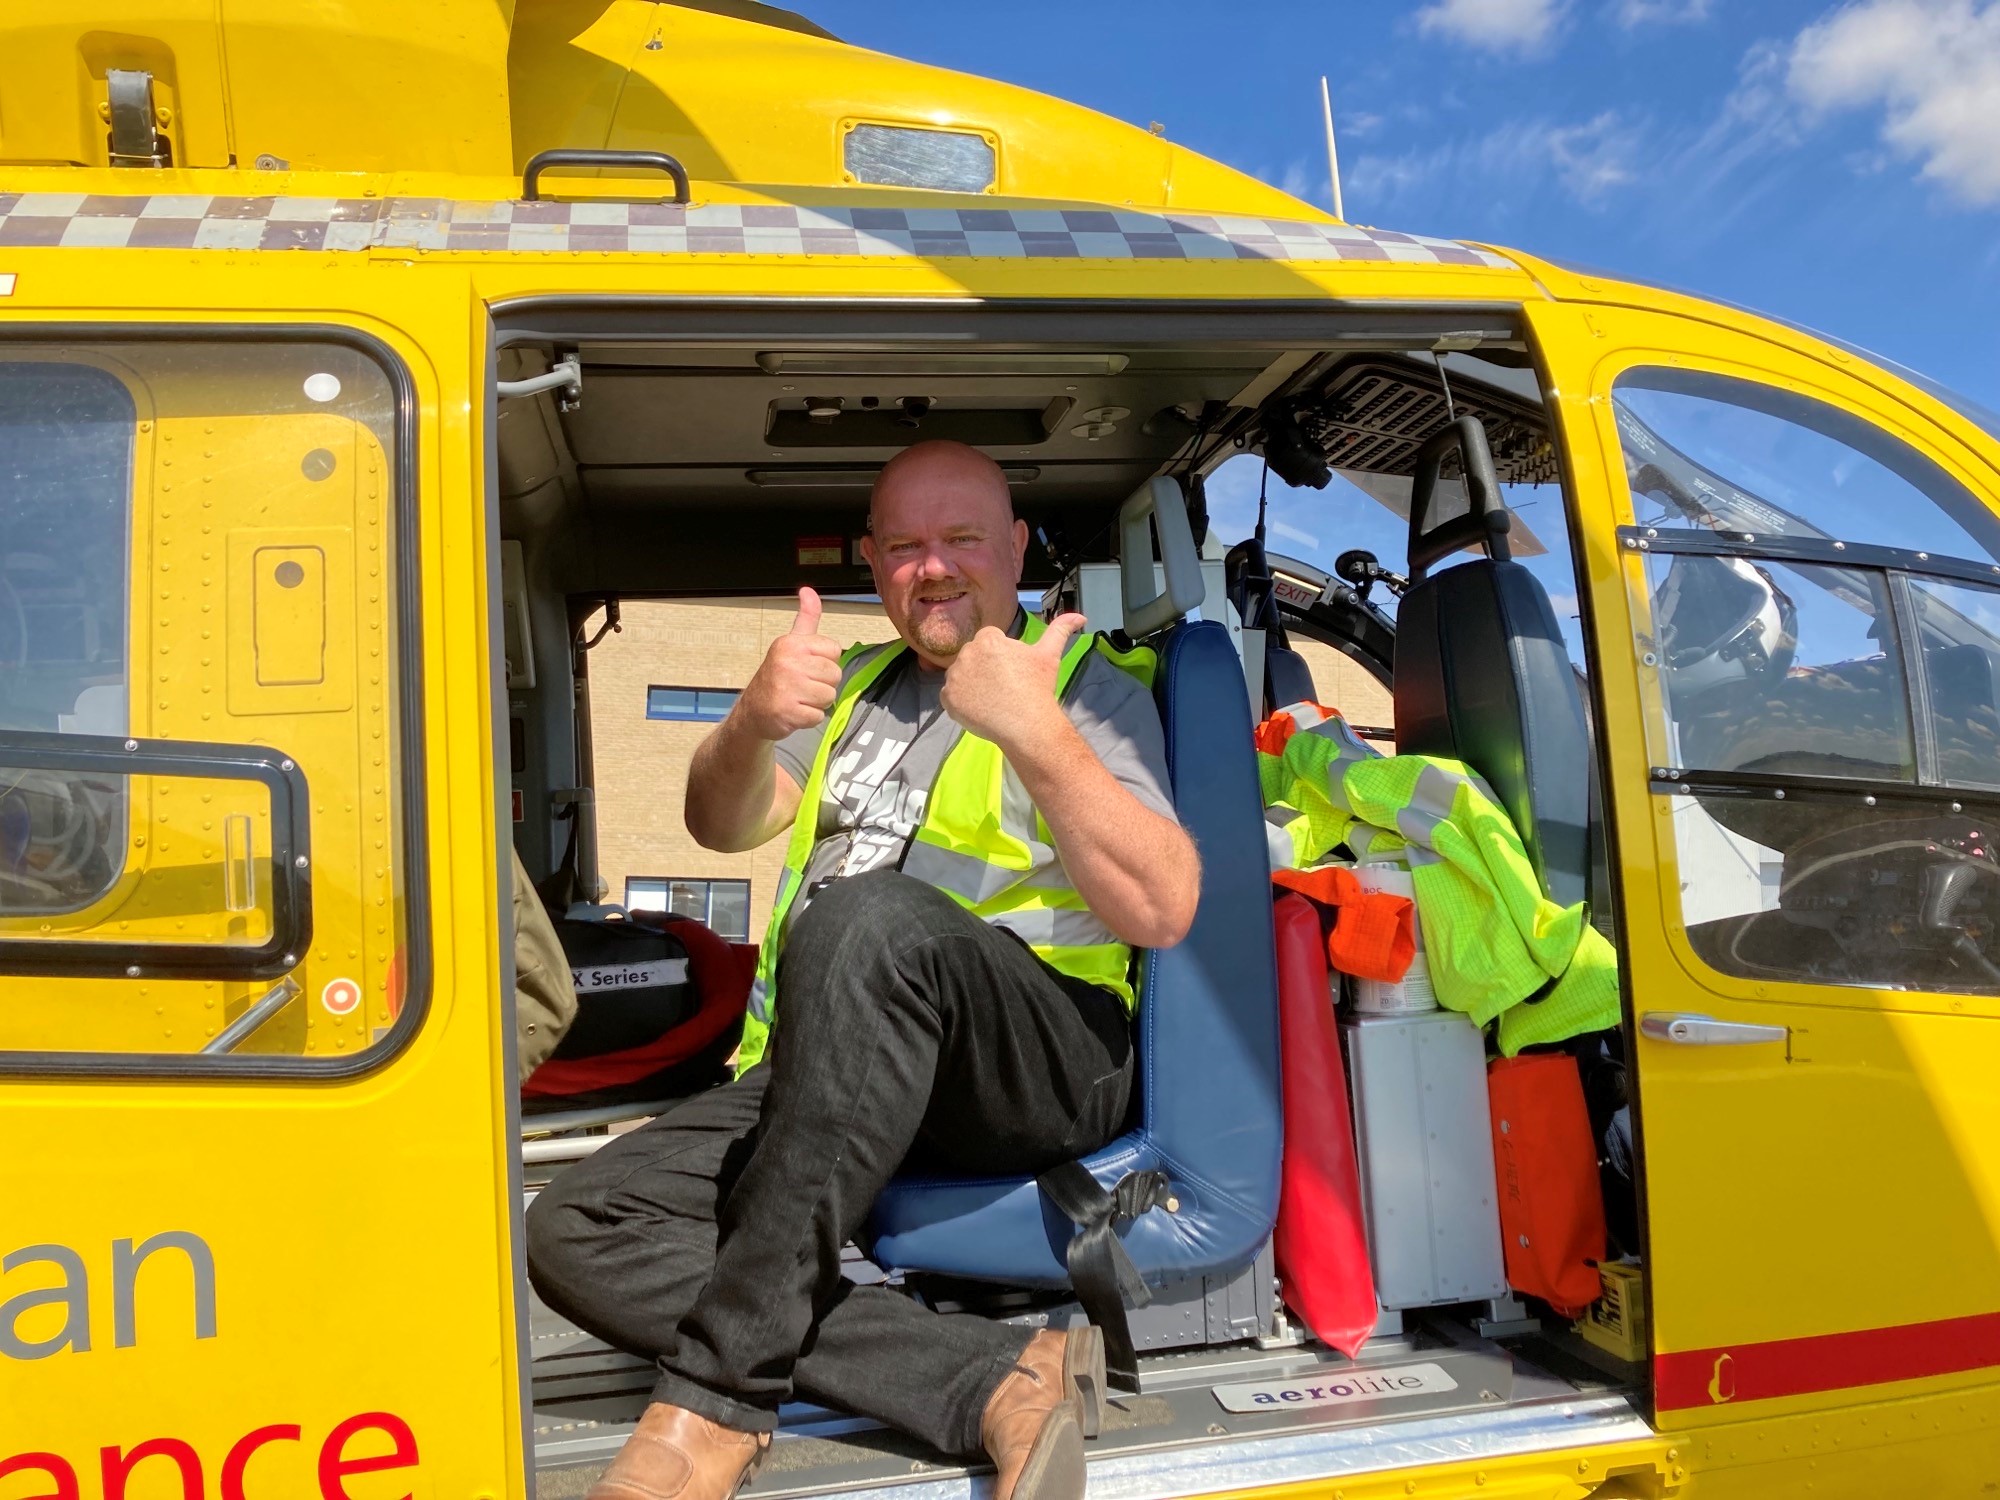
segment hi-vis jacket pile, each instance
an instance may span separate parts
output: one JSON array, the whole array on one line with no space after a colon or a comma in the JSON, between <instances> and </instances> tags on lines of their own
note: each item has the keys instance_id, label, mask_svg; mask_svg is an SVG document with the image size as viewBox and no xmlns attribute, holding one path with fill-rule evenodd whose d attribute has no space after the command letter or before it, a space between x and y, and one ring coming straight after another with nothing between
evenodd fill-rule
<instances>
[{"instance_id":1,"label":"hi-vis jacket pile","mask_svg":"<svg viewBox=\"0 0 2000 1500\"><path fill-rule=\"evenodd\" d=\"M1515 827L1483 781L1462 762L1417 755L1384 756L1355 736L1336 711L1304 702L1276 712L1258 730L1259 767L1274 869L1309 869L1344 844L1356 859L1408 861L1437 999L1482 1026L1496 1019L1503 1055L1619 1024L1616 951L1589 922L1584 902L1563 909L1546 896Z\"/></svg>"}]
</instances>

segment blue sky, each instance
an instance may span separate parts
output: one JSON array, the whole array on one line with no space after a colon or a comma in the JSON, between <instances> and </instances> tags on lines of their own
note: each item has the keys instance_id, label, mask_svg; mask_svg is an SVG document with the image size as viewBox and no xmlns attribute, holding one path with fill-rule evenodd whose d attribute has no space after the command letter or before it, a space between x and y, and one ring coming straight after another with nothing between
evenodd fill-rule
<instances>
[{"instance_id":1,"label":"blue sky","mask_svg":"<svg viewBox=\"0 0 2000 1500\"><path fill-rule=\"evenodd\" d=\"M1326 205L1329 201L1316 81L1325 72L1335 92L1347 213L1356 222L1500 243L1722 298L1828 331L1911 365L1994 409L2000 398L2000 0L1449 0L1255 0L1255 4L1016 1L954 6L928 0L793 0L845 40L1050 92L1139 124L1161 120L1170 138Z\"/></svg>"},{"instance_id":2,"label":"blue sky","mask_svg":"<svg viewBox=\"0 0 2000 1500\"><path fill-rule=\"evenodd\" d=\"M1737 303L1843 337L1924 372L1993 409L2000 401L2000 0L1316 0L1080 4L1029 0L973 7L914 0L792 0L849 42L1046 91L1142 125L1157 119L1172 139L1330 207L1316 80L1327 73L1334 92L1347 216L1356 223L1494 242ZM1273 517L1315 546L1276 535L1272 542L1326 567L1339 546L1369 545L1390 561L1403 553L1394 519L1366 501L1329 513L1329 494L1289 494L1272 480ZM1239 461L1217 477L1218 530L1240 532L1255 505L1256 465ZM1548 568L1559 614L1575 607Z\"/></svg>"}]
</instances>

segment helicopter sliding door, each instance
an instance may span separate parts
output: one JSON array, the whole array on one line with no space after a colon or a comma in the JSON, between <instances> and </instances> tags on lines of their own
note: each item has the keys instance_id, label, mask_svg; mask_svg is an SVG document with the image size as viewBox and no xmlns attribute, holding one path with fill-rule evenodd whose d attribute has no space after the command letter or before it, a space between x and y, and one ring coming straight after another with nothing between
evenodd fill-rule
<instances>
[{"instance_id":1,"label":"helicopter sliding door","mask_svg":"<svg viewBox=\"0 0 2000 1500\"><path fill-rule=\"evenodd\" d=\"M1746 318L1742 331L1635 306L1533 308L1583 513L1623 911L1649 1234L1648 1266L1656 1406L1663 1428L1691 1428L1961 1390L2000 1379L2000 1160L1992 1081L2000 1071L2000 881L1990 832L2000 817L2000 539L1993 445L1976 428L1844 355Z\"/></svg>"}]
</instances>

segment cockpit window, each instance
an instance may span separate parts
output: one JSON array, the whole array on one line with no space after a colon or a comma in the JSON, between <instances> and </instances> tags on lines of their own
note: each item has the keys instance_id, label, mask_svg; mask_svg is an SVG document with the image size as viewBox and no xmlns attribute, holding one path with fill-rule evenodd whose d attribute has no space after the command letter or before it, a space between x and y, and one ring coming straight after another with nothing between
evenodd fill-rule
<instances>
[{"instance_id":1,"label":"cockpit window","mask_svg":"<svg viewBox=\"0 0 2000 1500\"><path fill-rule=\"evenodd\" d=\"M1655 759L1674 768L1744 773L1915 781L1917 766L1907 687L1897 646L1889 581L1874 573L1763 559L1655 553L1647 558L1658 680L1665 706L1668 743Z\"/></svg>"},{"instance_id":2,"label":"cockpit window","mask_svg":"<svg viewBox=\"0 0 2000 1500\"><path fill-rule=\"evenodd\" d=\"M2000 526L1985 505L1927 457L1851 413L1790 391L1704 372L1647 368L1624 373L1615 384L1614 402L1637 519L1642 525L1703 528L1771 539L1824 539L1896 547L1954 557L2000 560Z\"/></svg>"},{"instance_id":3,"label":"cockpit window","mask_svg":"<svg viewBox=\"0 0 2000 1500\"><path fill-rule=\"evenodd\" d=\"M1934 727L1938 777L1951 786L2000 789L2000 591L1935 579L1910 579L1909 586L1913 614L1921 640L1930 720Z\"/></svg>"},{"instance_id":4,"label":"cockpit window","mask_svg":"<svg viewBox=\"0 0 2000 1500\"><path fill-rule=\"evenodd\" d=\"M1764 310L1716 297L1713 293L1696 291L1663 283L1642 281L1621 273L1567 261L1550 262L1578 276L1599 281L1620 282L1666 292L1734 310L1801 333L1854 356L1902 380L1959 414L1994 438L2000 439L2000 413L1967 397L1927 375L1882 354L1832 334Z\"/></svg>"},{"instance_id":5,"label":"cockpit window","mask_svg":"<svg viewBox=\"0 0 2000 1500\"><path fill-rule=\"evenodd\" d=\"M1921 453L1856 415L1778 388L1687 370L1640 369L1620 376L1613 394L1635 520L1621 544L1644 558L1639 660L1655 710L1648 714L1648 757L1673 833L1683 926L1694 953L1715 970L1744 977L1895 989L2000 993L2000 857L1989 837L2000 803L1976 793L2000 788L2000 534L1984 503Z\"/></svg>"}]
</instances>

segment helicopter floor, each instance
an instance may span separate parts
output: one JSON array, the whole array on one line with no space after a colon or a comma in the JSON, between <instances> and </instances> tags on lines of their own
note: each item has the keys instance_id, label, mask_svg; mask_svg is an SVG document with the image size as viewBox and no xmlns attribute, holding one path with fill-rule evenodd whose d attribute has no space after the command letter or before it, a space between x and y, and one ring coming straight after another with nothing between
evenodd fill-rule
<instances>
[{"instance_id":1,"label":"helicopter floor","mask_svg":"<svg viewBox=\"0 0 2000 1500\"><path fill-rule=\"evenodd\" d=\"M1494 1457L1623 1441L1651 1435L1631 1400L1638 1371L1613 1365L1565 1333L1500 1345L1447 1320L1434 1320L1397 1337L1372 1340L1353 1361L1311 1343L1268 1351L1249 1344L1145 1357L1136 1393L1113 1393L1101 1435L1088 1446L1092 1486L1135 1500L1361 1474L1478 1455ZM581 1498L632 1429L654 1381L651 1363L606 1347L534 1300L531 1309L534 1450L538 1500ZM745 1496L761 1500L865 1490L898 1500L953 1500L987 1493L985 1470L947 1459L873 1422L799 1403L784 1410L779 1438Z\"/></svg>"}]
</instances>

